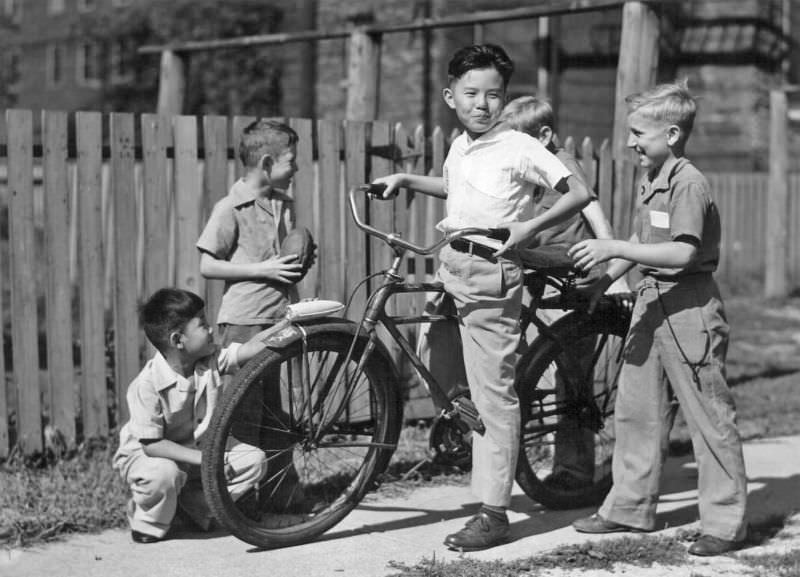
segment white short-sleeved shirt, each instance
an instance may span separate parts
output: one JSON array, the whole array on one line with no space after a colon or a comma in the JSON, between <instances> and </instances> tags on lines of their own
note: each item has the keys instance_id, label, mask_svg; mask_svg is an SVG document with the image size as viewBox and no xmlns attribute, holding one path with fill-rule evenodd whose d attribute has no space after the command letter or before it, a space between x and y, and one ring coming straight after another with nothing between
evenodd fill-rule
<instances>
[{"instance_id":1,"label":"white short-sleeved shirt","mask_svg":"<svg viewBox=\"0 0 800 577\"><path fill-rule=\"evenodd\" d=\"M447 215L436 227L443 232L449 232L468 227L491 228L505 222L530 220L534 215L533 194L535 185L553 188L563 179L572 174L557 157L547 150L539 141L524 133L509 129L473 140L465 133L456 138L451 145L443 170ZM482 237L478 241L484 244L492 244Z\"/></svg>"},{"instance_id":2,"label":"white short-sleeved shirt","mask_svg":"<svg viewBox=\"0 0 800 577\"><path fill-rule=\"evenodd\" d=\"M115 465L141 447L140 439L167 439L186 447L198 449L200 438L206 427L222 385L221 375L233 373L238 369L238 357L239 343L234 343L225 348L218 348L216 353L202 359L196 363L192 377L188 379L173 370L161 353L157 353L148 362L129 386L126 398L131 419L120 430L120 447L114 457Z\"/></svg>"}]
</instances>

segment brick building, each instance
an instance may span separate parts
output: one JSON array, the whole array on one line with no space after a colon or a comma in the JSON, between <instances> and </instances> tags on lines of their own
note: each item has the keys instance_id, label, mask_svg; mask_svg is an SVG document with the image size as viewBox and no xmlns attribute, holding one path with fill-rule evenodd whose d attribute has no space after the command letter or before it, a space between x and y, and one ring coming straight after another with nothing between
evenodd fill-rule
<instances>
[{"instance_id":1,"label":"brick building","mask_svg":"<svg viewBox=\"0 0 800 577\"><path fill-rule=\"evenodd\" d=\"M539 90L543 76L548 78L547 90L556 102L561 135L591 136L597 143L611 134L621 18L621 8L561 16L547 21L532 19L382 35L379 118L413 127L421 122L453 128L453 117L440 98L448 56L458 47L476 41L502 43L518 66L510 87L510 97ZM766 168L769 89L799 79L800 59L786 39L800 34L800 0L684 0L665 20L659 72L660 81L684 76L701 100L701 110L689 152L706 169L762 170ZM139 0L1 0L4 17L0 21L1 81L6 80L6 96L0 95L0 105L30 108L103 109L100 86L109 82L123 85L136 81L124 64L126 45L98 46L77 37L75 23L91 11L120 9ZM344 38L269 46L271 56L280 63L280 113L287 116L310 116L333 119L343 118L346 98L347 42ZM357 21L385 24L478 11L520 7L518 2L505 0L263 0L280 11L279 32L345 29ZM248 114L233 105L227 109L207 112Z\"/></svg>"}]
</instances>

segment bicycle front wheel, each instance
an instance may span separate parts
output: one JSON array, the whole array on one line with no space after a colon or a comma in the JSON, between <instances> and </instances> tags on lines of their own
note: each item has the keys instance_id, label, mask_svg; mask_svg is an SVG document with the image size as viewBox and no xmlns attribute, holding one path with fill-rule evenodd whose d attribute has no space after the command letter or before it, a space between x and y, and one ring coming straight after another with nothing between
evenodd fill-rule
<instances>
[{"instance_id":1,"label":"bicycle front wheel","mask_svg":"<svg viewBox=\"0 0 800 577\"><path fill-rule=\"evenodd\" d=\"M390 459L399 438L401 402L394 368L380 343L359 363L367 346L367 336L358 335L354 323L340 322L301 327L296 337L276 349L266 348L240 370L217 406L203 451L202 474L205 493L215 517L239 539L262 548L292 545L311 541L343 519L361 500ZM266 473L256 485L245 488L235 480L237 462L266 463Z\"/></svg>"},{"instance_id":2,"label":"bicycle front wheel","mask_svg":"<svg viewBox=\"0 0 800 577\"><path fill-rule=\"evenodd\" d=\"M620 307L602 309L591 316L576 312L570 313L551 326L549 331L536 339L518 364L516 386L521 406L521 440L516 479L523 491L532 499L551 509L578 508L597 504L605 497L612 484L611 464L614 442L613 412L619 375L622 364L622 350L630 319L629 313Z\"/></svg>"}]
</instances>

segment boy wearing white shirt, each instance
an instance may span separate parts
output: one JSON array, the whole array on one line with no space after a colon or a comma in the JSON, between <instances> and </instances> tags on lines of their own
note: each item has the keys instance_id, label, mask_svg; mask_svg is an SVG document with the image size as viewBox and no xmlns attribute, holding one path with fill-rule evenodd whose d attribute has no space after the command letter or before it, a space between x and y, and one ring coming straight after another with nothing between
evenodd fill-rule
<instances>
[{"instance_id":1,"label":"boy wearing white shirt","mask_svg":"<svg viewBox=\"0 0 800 577\"><path fill-rule=\"evenodd\" d=\"M518 455L520 422L519 403L514 386L523 287L521 262L515 249L525 246L538 232L570 217L588 203L593 194L543 145L531 136L512 130L500 120L513 64L501 47L489 44L468 46L455 53L448 66L448 86L442 91L446 104L455 111L465 131L453 142L444 165L443 178L398 173L374 181L387 185L384 195L387 199L401 187L447 197L447 216L436 227L445 232L471 227L508 229L510 235L505 243L481 237L457 240L441 251L438 277L457 306L469 389L486 429L483 435L473 434L472 490L483 504L462 530L446 537L445 544L454 550L473 551L492 547L506 540L510 529L505 511L509 504ZM535 217L532 192L537 184L563 192L551 209Z\"/></svg>"}]
</instances>

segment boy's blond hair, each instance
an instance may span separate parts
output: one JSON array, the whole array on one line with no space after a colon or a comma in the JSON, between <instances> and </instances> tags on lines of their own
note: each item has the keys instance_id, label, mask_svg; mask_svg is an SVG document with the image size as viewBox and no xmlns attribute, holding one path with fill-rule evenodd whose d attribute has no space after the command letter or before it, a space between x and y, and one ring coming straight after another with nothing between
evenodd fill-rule
<instances>
[{"instance_id":1,"label":"boy's blond hair","mask_svg":"<svg viewBox=\"0 0 800 577\"><path fill-rule=\"evenodd\" d=\"M677 125L684 134L684 139L688 138L692 130L697 110L696 100L689 91L687 81L684 80L680 82L660 84L648 90L629 95L625 100L628 105L628 115L637 112L655 120Z\"/></svg>"},{"instance_id":2,"label":"boy's blond hair","mask_svg":"<svg viewBox=\"0 0 800 577\"><path fill-rule=\"evenodd\" d=\"M542 127L548 126L555 132L555 117L551 103L546 99L529 96L522 96L512 100L505 105L501 119L514 129L528 134L537 139Z\"/></svg>"}]
</instances>

